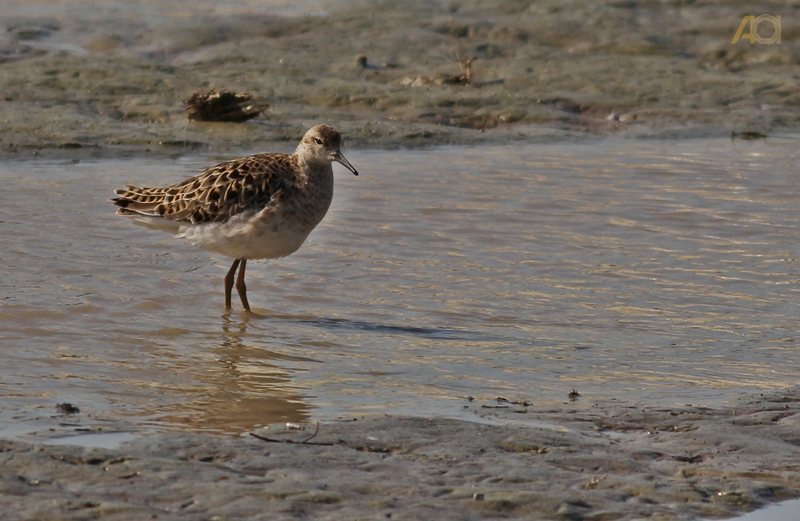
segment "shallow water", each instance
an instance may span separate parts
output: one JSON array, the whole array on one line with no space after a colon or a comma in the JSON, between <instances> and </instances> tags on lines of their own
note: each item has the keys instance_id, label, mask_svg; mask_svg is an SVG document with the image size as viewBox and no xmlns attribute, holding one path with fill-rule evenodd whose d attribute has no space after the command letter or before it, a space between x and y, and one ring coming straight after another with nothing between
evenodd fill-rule
<instances>
[{"instance_id":1,"label":"shallow water","mask_svg":"<svg viewBox=\"0 0 800 521\"><path fill-rule=\"evenodd\" d=\"M336 166L337 189L330 213L299 252L286 259L248 264L248 294L257 317L224 313L222 279L231 261L195 249L169 235L141 228L116 215L107 198L122 184L158 185L177 182L224 158L197 157L172 160L0 163L0 346L0 422L7 426L68 400L90 414L127 418L145 424L236 432L277 421L301 421L369 413L392 413L465 417L466 396L521 398L539 405L563 401L574 387L584 400L632 403L720 403L743 392L793 385L800 368L796 354L800 271L797 210L800 199L794 138L752 142L721 140L669 141L612 140L419 151L344 151L362 175L357 178Z\"/></svg>"},{"instance_id":2,"label":"shallow water","mask_svg":"<svg viewBox=\"0 0 800 521\"><path fill-rule=\"evenodd\" d=\"M793 499L777 504L769 505L764 508L754 511L743 516L737 517L735 521L796 521L800 516L800 499Z\"/></svg>"}]
</instances>

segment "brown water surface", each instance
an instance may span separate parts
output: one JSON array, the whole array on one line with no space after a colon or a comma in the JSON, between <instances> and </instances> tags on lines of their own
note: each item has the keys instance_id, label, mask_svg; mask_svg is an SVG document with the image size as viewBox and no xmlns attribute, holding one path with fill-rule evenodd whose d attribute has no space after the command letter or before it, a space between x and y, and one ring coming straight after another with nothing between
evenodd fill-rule
<instances>
[{"instance_id":1,"label":"brown water surface","mask_svg":"<svg viewBox=\"0 0 800 521\"><path fill-rule=\"evenodd\" d=\"M108 199L121 184L161 185L179 181L224 158L79 162L7 162L0 165L0 427L8 427L66 400L90 414L131 418L138 422L235 432L276 421L300 421L370 413L393 413L461 417L466 396L522 398L540 405L564 400L574 387L586 400L631 403L719 403L742 392L791 385L800 369L796 352L800 270L798 259L798 162L794 138L752 142L720 140L667 141L611 140L416 151L350 151L346 154L362 175L356 179L337 167L337 192L329 215L298 253L286 259L248 264L249 300L261 318L223 312L222 278L230 262L195 249L170 235L141 228L116 215Z\"/></svg>"}]
</instances>

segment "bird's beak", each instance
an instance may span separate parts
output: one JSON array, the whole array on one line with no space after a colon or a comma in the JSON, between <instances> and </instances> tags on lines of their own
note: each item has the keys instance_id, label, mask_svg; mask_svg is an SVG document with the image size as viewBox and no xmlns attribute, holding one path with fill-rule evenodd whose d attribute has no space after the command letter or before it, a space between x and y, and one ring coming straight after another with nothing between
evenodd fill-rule
<instances>
[{"instance_id":1,"label":"bird's beak","mask_svg":"<svg viewBox=\"0 0 800 521\"><path fill-rule=\"evenodd\" d=\"M331 155L331 159L343 165L355 175L358 176L358 172L356 170L338 150Z\"/></svg>"}]
</instances>

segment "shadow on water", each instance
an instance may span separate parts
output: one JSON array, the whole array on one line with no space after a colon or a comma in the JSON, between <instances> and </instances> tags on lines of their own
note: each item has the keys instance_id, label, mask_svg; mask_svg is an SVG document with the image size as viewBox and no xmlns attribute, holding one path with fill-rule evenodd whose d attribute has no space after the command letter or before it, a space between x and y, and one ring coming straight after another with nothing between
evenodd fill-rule
<instances>
[{"instance_id":1,"label":"shadow on water","mask_svg":"<svg viewBox=\"0 0 800 521\"><path fill-rule=\"evenodd\" d=\"M381 324L363 321L335 318L317 318L319 319L303 320L301 322L332 330L345 329L397 335L410 335L415 337L439 340L485 341L489 339L477 332L440 328L430 328Z\"/></svg>"},{"instance_id":2,"label":"shadow on water","mask_svg":"<svg viewBox=\"0 0 800 521\"><path fill-rule=\"evenodd\" d=\"M243 319L243 323L252 320L281 320L294 322L300 324L305 324L330 330L347 330L395 335L405 335L434 340L472 341L477 342L495 341L500 339L489 337L477 332L453 329L406 326L384 324L365 321L340 318L331 318L321 317L315 318L287 315L263 315L251 312ZM230 317L229 313L222 317Z\"/></svg>"}]
</instances>

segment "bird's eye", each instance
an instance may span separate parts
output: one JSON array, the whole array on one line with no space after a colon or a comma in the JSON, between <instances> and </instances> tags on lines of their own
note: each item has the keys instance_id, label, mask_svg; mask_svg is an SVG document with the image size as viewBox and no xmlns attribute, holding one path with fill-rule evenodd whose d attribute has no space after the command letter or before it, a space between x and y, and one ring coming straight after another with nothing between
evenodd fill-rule
<instances>
[{"instance_id":1,"label":"bird's eye","mask_svg":"<svg viewBox=\"0 0 800 521\"><path fill-rule=\"evenodd\" d=\"M315 137L314 140L317 145L321 145L323 144L323 140L321 138L317 137Z\"/></svg>"}]
</instances>

